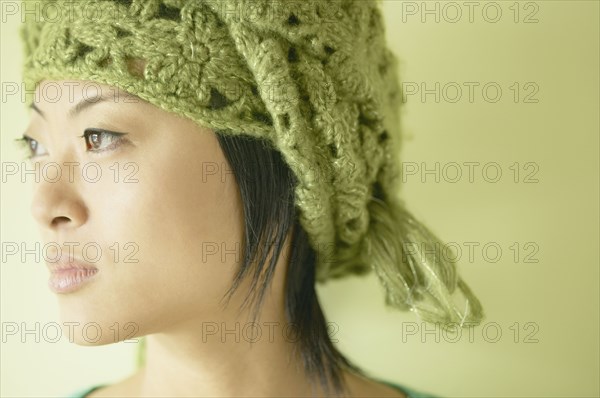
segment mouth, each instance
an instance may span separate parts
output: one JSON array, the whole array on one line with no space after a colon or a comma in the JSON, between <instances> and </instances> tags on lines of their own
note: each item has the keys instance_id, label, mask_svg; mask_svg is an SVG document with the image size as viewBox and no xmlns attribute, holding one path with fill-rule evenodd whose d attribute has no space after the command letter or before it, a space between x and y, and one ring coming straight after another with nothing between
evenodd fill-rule
<instances>
[{"instance_id":1,"label":"mouth","mask_svg":"<svg viewBox=\"0 0 600 398\"><path fill-rule=\"evenodd\" d=\"M57 262L47 262L50 272L50 276L48 282L48 286L53 292L62 294L74 292L78 290L95 279L96 274L98 274L99 269L93 265L73 258L62 255Z\"/></svg>"},{"instance_id":2,"label":"mouth","mask_svg":"<svg viewBox=\"0 0 600 398\"><path fill-rule=\"evenodd\" d=\"M86 270L72 268L74 269L66 269L52 272L48 281L48 285L53 292L58 293L70 293L80 289L83 286L92 280L93 278L99 271L98 269L92 270Z\"/></svg>"}]
</instances>

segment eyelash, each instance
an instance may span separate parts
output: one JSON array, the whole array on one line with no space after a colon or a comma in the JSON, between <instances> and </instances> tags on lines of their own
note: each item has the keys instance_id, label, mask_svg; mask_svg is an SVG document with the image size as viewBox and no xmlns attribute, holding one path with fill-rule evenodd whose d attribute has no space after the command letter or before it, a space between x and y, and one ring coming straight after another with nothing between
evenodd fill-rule
<instances>
[{"instance_id":1,"label":"eyelash","mask_svg":"<svg viewBox=\"0 0 600 398\"><path fill-rule=\"evenodd\" d=\"M122 137L128 133L119 133L105 130L97 129L86 129L83 135L78 136L84 138L86 145L86 151L94 153L98 153L107 151L112 150L121 145L125 139ZM114 141L105 148L101 149L93 150L89 150L88 139L92 134L98 134L102 137L103 136L110 136Z\"/></svg>"},{"instance_id":2,"label":"eyelash","mask_svg":"<svg viewBox=\"0 0 600 398\"><path fill-rule=\"evenodd\" d=\"M21 138L14 139L22 146L20 147L26 150L29 150L29 154L25 156L25 159L31 159L37 156L31 154L31 142L34 141L37 143L37 141L28 136L24 134L23 134Z\"/></svg>"},{"instance_id":3,"label":"eyelash","mask_svg":"<svg viewBox=\"0 0 600 398\"><path fill-rule=\"evenodd\" d=\"M103 152L114 149L121 145L126 140L122 137L128 133L120 133L94 128L90 128L85 130L83 134L79 137L83 138L86 145L86 152L97 154ZM113 138L114 142L110 143L106 148L91 150L89 149L92 145L88 143L88 139L93 134L97 134L103 137L109 136ZM21 144L21 146L30 151L30 154L26 156L26 159L30 159L40 156L31 154L32 149L30 143L38 141L24 134L23 134L21 138L14 139Z\"/></svg>"}]
</instances>

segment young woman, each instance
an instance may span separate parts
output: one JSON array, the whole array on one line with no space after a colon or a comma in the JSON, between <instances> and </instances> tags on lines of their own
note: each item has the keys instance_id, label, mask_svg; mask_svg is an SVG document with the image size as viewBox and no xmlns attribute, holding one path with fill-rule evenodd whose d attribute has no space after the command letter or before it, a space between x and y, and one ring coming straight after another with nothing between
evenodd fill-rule
<instances>
[{"instance_id":1,"label":"young woman","mask_svg":"<svg viewBox=\"0 0 600 398\"><path fill-rule=\"evenodd\" d=\"M58 295L63 322L98 326L95 336L77 335L76 344L102 345L146 335L144 361L136 373L116 384L89 388L74 395L79 397L144 396L421 396L416 391L399 384L372 378L335 348L315 291L315 282L374 270L385 288L389 305L414 311L426 321L462 324L481 320L481 306L448 260L424 255L438 240L406 211L397 196L399 135L398 122L399 90L394 55L386 48L380 10L373 1L272 2L268 1L119 1L70 2L68 16L46 20L29 19L22 30L27 58L24 69L25 85L33 90L31 119L22 138L35 165L59 167L61 179L42 178L35 186L32 210L45 241L57 248L46 262L50 271L49 287ZM466 297L466 308L457 308L450 298L457 287Z\"/></svg>"}]
</instances>

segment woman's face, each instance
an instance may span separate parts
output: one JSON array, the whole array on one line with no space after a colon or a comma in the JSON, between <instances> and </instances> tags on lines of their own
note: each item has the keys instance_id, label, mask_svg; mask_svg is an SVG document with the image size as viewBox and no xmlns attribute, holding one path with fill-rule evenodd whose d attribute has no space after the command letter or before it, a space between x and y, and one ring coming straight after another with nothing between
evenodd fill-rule
<instances>
[{"instance_id":1,"label":"woman's face","mask_svg":"<svg viewBox=\"0 0 600 398\"><path fill-rule=\"evenodd\" d=\"M63 324L74 321L73 338L78 344L106 344L127 338L132 331L139 335L165 330L192 318L219 320L222 309L219 303L239 263L243 230L243 217L238 187L214 133L178 116L112 87L84 81L43 81L36 90L35 109L25 134L38 142L32 162L39 162L41 179L35 185L31 210L39 226L45 247L47 263L51 268L58 250L68 257L70 246L75 259L87 262L99 269L92 277L69 292L57 292ZM95 342L95 325L101 325L102 337ZM54 274L57 285L65 278ZM104 100L92 99L98 95L107 96ZM97 130L126 134L110 135ZM81 331L88 327L88 336Z\"/></svg>"}]
</instances>

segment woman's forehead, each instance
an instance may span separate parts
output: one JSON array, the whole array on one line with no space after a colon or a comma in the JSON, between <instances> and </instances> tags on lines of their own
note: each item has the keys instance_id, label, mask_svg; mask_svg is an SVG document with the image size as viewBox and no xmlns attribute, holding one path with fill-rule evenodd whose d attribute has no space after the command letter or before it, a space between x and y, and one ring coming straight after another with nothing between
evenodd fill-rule
<instances>
[{"instance_id":1,"label":"woman's forehead","mask_svg":"<svg viewBox=\"0 0 600 398\"><path fill-rule=\"evenodd\" d=\"M36 87L36 91L41 92L45 92L51 90L60 90L65 93L73 92L79 95L85 95L89 96L110 93L116 93L126 95L134 95L127 92L128 91L119 87L105 84L94 81L82 80L52 80L46 79L41 81Z\"/></svg>"},{"instance_id":2,"label":"woman's forehead","mask_svg":"<svg viewBox=\"0 0 600 398\"><path fill-rule=\"evenodd\" d=\"M147 103L143 99L121 88L115 86L103 84L97 82L80 80L42 80L36 88L34 103L67 104L76 105L74 104L105 102L125 103Z\"/></svg>"}]
</instances>

